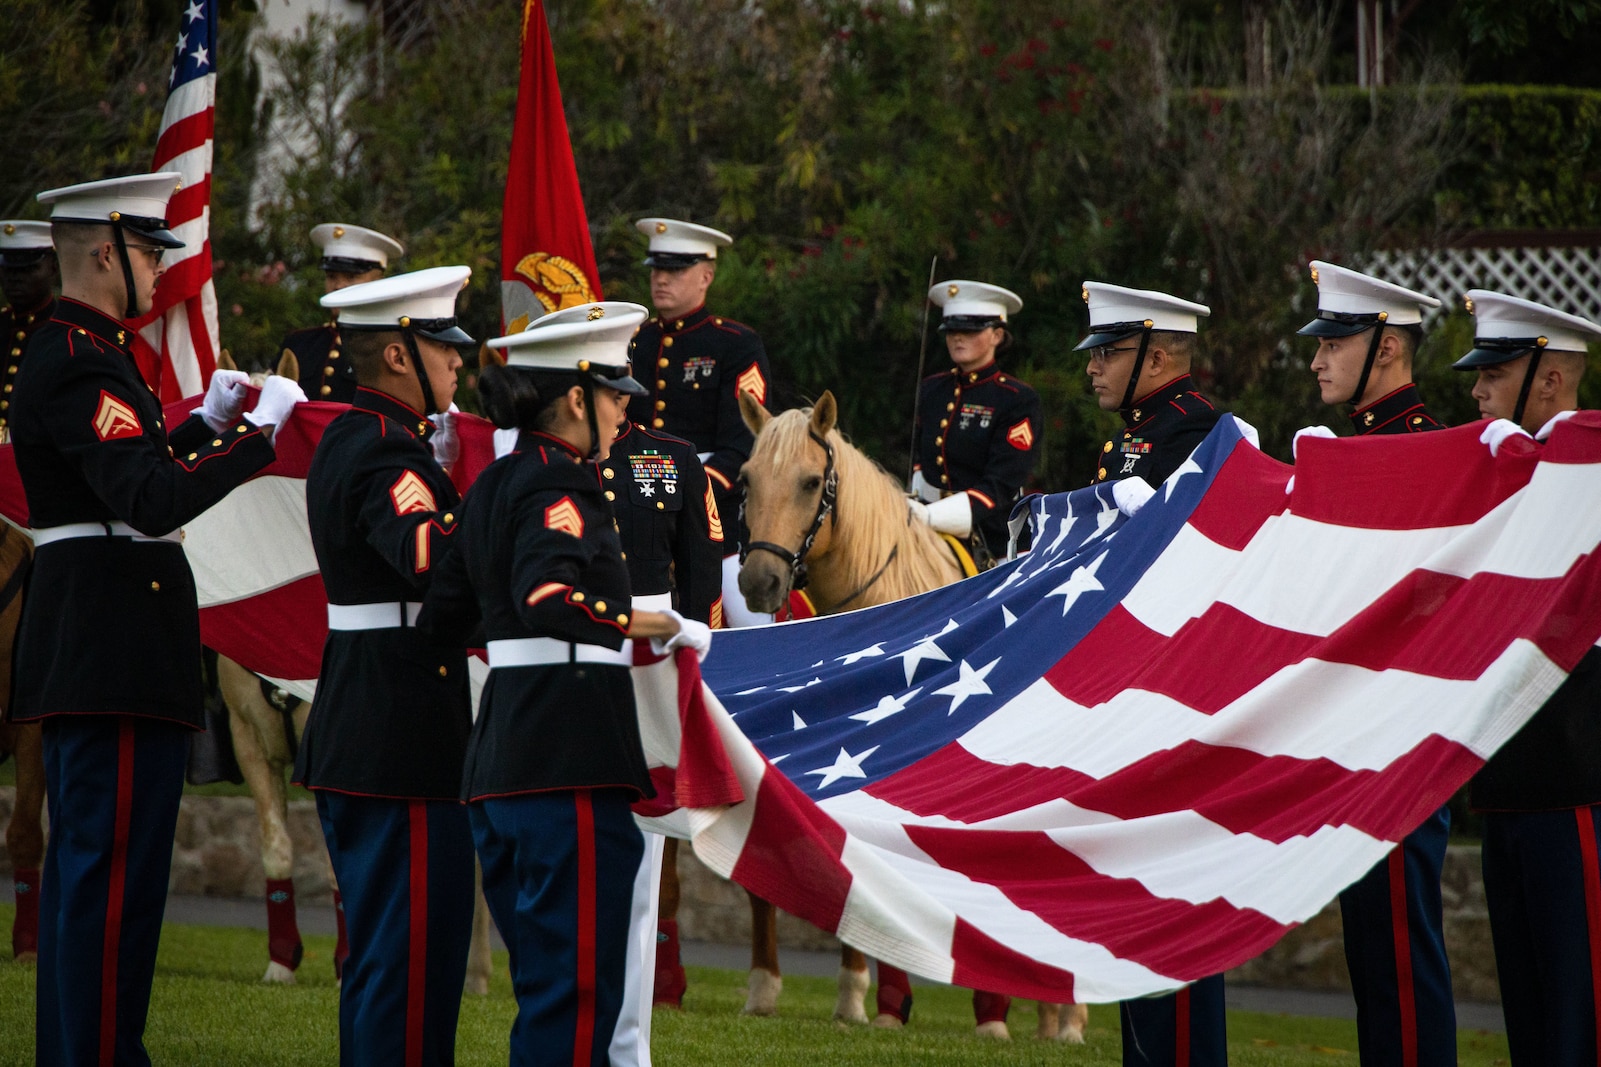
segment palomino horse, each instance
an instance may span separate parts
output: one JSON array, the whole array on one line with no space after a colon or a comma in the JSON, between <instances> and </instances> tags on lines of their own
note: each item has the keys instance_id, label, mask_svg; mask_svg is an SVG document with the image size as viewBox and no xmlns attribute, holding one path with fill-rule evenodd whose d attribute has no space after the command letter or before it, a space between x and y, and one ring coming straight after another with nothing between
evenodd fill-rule
<instances>
[{"instance_id":1,"label":"palomino horse","mask_svg":"<svg viewBox=\"0 0 1601 1067\"><path fill-rule=\"evenodd\" d=\"M956 556L938 533L911 518L902 486L846 441L836 428L837 406L832 393L824 392L814 407L773 416L750 396L740 395L741 412L757 441L741 472L746 494L745 520L749 529L748 555L739 575L740 590L754 611L773 611L786 600L792 586L804 582L819 613L832 613L886 603L955 582L964 576ZM776 909L752 894L753 949L747 1013L772 1013L781 984L776 943ZM865 955L843 945L836 1018L865 1022L864 1001L869 982ZM1081 1043L1088 1013L1084 1006L1040 1004L1037 1035ZM1004 1019L979 1023L978 1032L995 1037L1009 1037ZM900 1026L902 1016L881 1010L874 1025ZM887 973L897 973L880 964L881 986ZM995 995L978 993L974 1005Z\"/></svg>"},{"instance_id":2,"label":"palomino horse","mask_svg":"<svg viewBox=\"0 0 1601 1067\"><path fill-rule=\"evenodd\" d=\"M266 881L269 934L269 962L262 981L273 983L292 983L303 952L293 895L293 845L288 831L286 778L311 705L290 696L228 658L218 656L218 682L229 713L234 754L253 799L261 832L262 859ZM466 991L487 995L491 971L489 914L480 890L477 894L466 983ZM338 972L348 951L342 911L339 912L335 967ZM286 349L274 373L297 380L298 360ZM236 368L226 349L217 362L220 369ZM252 376L253 384L260 385L267 375Z\"/></svg>"},{"instance_id":3,"label":"palomino horse","mask_svg":"<svg viewBox=\"0 0 1601 1067\"><path fill-rule=\"evenodd\" d=\"M13 955L18 962L33 962L37 956L39 883L45 846L43 815L46 790L39 723L15 724L0 722L0 763L10 754L16 760L16 786L14 807L5 834L17 892L17 907L12 930ZM32 559L32 542L23 532L0 522L0 700L7 709L12 697L12 651L20 621L23 584Z\"/></svg>"}]
</instances>

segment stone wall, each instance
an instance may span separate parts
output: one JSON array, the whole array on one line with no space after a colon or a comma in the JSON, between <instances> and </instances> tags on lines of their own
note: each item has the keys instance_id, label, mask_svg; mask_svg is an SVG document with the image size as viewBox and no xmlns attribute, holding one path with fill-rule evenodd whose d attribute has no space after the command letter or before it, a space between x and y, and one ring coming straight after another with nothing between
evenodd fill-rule
<instances>
[{"instance_id":1,"label":"stone wall","mask_svg":"<svg viewBox=\"0 0 1601 1067\"><path fill-rule=\"evenodd\" d=\"M176 835L171 891L182 894L252 898L262 895L264 882L254 804L249 798L185 796ZM1447 942L1458 999L1491 1002L1499 998L1480 870L1479 848L1453 845L1448 854L1443 881ZM1268 952L1230 974L1243 983L1280 987L1338 991L1350 988L1343 950L1339 908L1335 902ZM746 892L708 871L685 845L680 847L679 863L682 893L680 914L681 936L688 940L748 945L752 928ZM295 874L297 900L313 904L331 903L328 863L313 802L297 801L290 804L289 824L296 851ZM781 913L778 925L781 947L837 951L838 940L791 916ZM0 786L0 826L9 820L14 790ZM0 844L0 872L10 873L10 858Z\"/></svg>"}]
</instances>

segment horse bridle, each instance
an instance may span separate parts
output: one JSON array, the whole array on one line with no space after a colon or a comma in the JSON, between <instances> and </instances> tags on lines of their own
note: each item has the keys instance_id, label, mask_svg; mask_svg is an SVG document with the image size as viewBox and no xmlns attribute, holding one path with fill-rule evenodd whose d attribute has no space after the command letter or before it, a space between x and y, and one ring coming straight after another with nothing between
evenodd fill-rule
<instances>
[{"instance_id":1,"label":"horse bridle","mask_svg":"<svg viewBox=\"0 0 1601 1067\"><path fill-rule=\"evenodd\" d=\"M817 510L799 548L793 552L779 544L763 541L753 541L741 548L740 561L743 566L751 551L762 550L778 556L789 567L791 589L800 591L807 584L808 576L805 560L812 548L824 522L836 513L838 482L834 449L825 438L808 429L808 436L823 448L825 455L825 467L823 483ZM879 580L898 556L899 544L893 547L883 563L869 578L850 594L831 607L827 613L836 612L861 596ZM744 502L742 497L740 508L740 524L744 526Z\"/></svg>"},{"instance_id":2,"label":"horse bridle","mask_svg":"<svg viewBox=\"0 0 1601 1067\"><path fill-rule=\"evenodd\" d=\"M819 502L810 526L797 550L792 551L781 545L765 541L752 541L741 548L740 560L742 567L751 551L766 551L779 557L790 569L791 589L800 590L807 584L808 576L805 561L823 524L836 511L838 480L833 447L825 438L808 428L808 436L824 449L826 460L823 481ZM742 496L740 508L740 525L744 526L744 502Z\"/></svg>"}]
</instances>

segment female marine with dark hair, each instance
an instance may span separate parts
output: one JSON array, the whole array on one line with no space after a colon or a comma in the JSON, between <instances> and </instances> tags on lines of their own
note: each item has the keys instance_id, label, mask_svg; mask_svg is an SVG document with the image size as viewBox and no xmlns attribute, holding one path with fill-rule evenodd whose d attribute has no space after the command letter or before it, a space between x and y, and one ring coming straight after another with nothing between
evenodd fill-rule
<instances>
[{"instance_id":1,"label":"female marine with dark hair","mask_svg":"<svg viewBox=\"0 0 1601 1067\"><path fill-rule=\"evenodd\" d=\"M596 461L609 455L629 398L643 390L628 374L627 343L646 310L633 304L600 303L549 314L522 333L488 342L506 354L506 367L486 367L479 383L485 412L499 428L518 432L515 447L481 473L463 505L462 542L435 578L418 626L465 643L481 623L491 668L468 745L463 788L491 912L508 945L519 1011L511 1036L511 1063L604 1063L621 1006L631 891L644 846L629 809L633 800L652 795L636 718L628 639L651 639L658 652L683 646L706 653L711 631L672 612L633 612L621 545Z\"/></svg>"}]
</instances>

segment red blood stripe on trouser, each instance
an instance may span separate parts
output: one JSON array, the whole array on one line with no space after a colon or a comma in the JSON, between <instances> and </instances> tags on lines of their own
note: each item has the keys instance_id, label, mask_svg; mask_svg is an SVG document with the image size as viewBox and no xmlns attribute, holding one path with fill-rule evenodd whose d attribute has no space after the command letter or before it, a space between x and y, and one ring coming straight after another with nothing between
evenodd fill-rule
<instances>
[{"instance_id":1,"label":"red blood stripe on trouser","mask_svg":"<svg viewBox=\"0 0 1601 1067\"><path fill-rule=\"evenodd\" d=\"M1575 809L1585 900L1594 1016L1596 1028L1596 1048L1601 1051L1601 862L1598 858L1597 836L1595 820L1598 808L1592 806Z\"/></svg>"},{"instance_id":2,"label":"red blood stripe on trouser","mask_svg":"<svg viewBox=\"0 0 1601 1067\"><path fill-rule=\"evenodd\" d=\"M408 805L410 839L409 860L409 938L407 982L406 1033L405 1055L407 1067L422 1067L426 1003L428 908L428 816L426 802L412 800Z\"/></svg>"},{"instance_id":3,"label":"red blood stripe on trouser","mask_svg":"<svg viewBox=\"0 0 1601 1067\"><path fill-rule=\"evenodd\" d=\"M118 725L118 761L112 855L110 865L106 921L103 944L99 1060L102 1067L111 1067L115 1060L116 1036L118 963L122 924L132 810L135 751L135 725L130 719L123 718Z\"/></svg>"},{"instance_id":4,"label":"red blood stripe on trouser","mask_svg":"<svg viewBox=\"0 0 1601 1067\"><path fill-rule=\"evenodd\" d=\"M1409 923L1405 852L1405 845L1399 845L1391 851L1387 859L1394 956L1396 973L1397 1005L1400 1029L1402 1062L1405 1067L1418 1067L1418 1027Z\"/></svg>"},{"instance_id":5,"label":"red blood stripe on trouser","mask_svg":"<svg viewBox=\"0 0 1601 1067\"><path fill-rule=\"evenodd\" d=\"M576 819L577 854L577 874L576 985L577 1005L573 1060L574 1067L587 1067L592 1061L596 1020L597 946L596 916L597 904L597 864L594 815L591 792L578 789L574 795Z\"/></svg>"}]
</instances>

